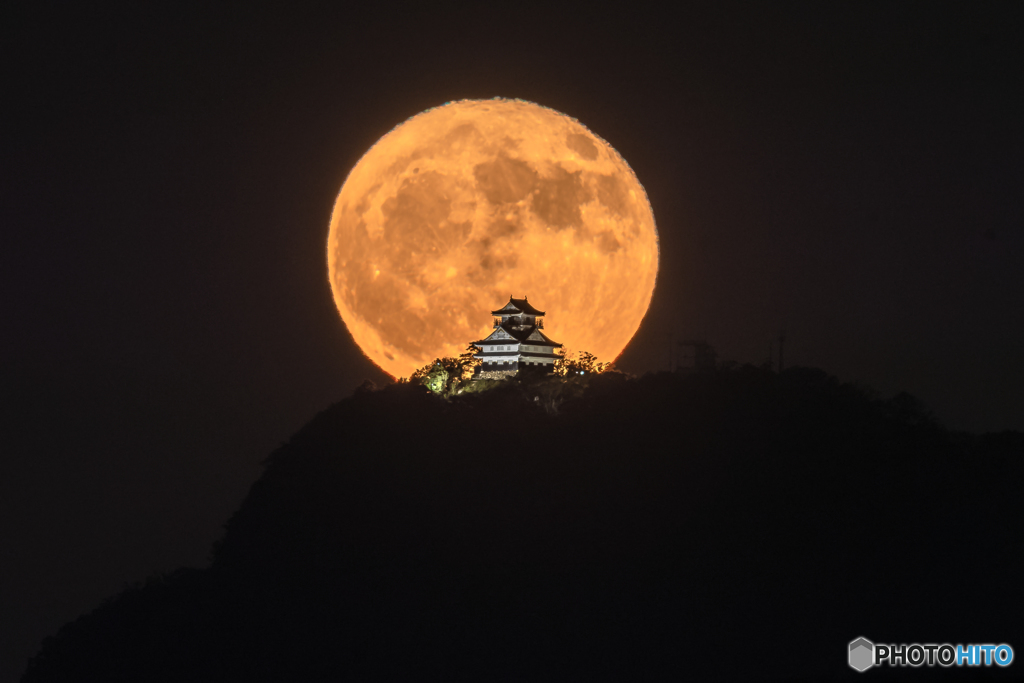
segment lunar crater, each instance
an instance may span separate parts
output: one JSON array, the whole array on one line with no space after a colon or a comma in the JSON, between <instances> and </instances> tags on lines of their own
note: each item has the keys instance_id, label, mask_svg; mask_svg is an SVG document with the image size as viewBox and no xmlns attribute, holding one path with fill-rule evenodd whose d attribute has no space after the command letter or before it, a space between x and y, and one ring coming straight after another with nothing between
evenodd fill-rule
<instances>
[{"instance_id":1,"label":"lunar crater","mask_svg":"<svg viewBox=\"0 0 1024 683\"><path fill-rule=\"evenodd\" d=\"M575 152L584 159L592 161L597 159L598 155L598 149L589 136L579 133L570 133L566 139L566 144L569 149Z\"/></svg>"},{"instance_id":2,"label":"lunar crater","mask_svg":"<svg viewBox=\"0 0 1024 683\"><path fill-rule=\"evenodd\" d=\"M581 225L580 205L589 200L589 193L582 183L580 171L571 172L555 164L538 183L538 189L533 198L533 210L543 220L550 225L559 228Z\"/></svg>"},{"instance_id":3,"label":"lunar crater","mask_svg":"<svg viewBox=\"0 0 1024 683\"><path fill-rule=\"evenodd\" d=\"M532 193L538 182L538 174L530 165L525 162L511 158L505 155L499 155L494 160L478 164L473 168L477 187L491 204L499 205L519 202Z\"/></svg>"}]
</instances>

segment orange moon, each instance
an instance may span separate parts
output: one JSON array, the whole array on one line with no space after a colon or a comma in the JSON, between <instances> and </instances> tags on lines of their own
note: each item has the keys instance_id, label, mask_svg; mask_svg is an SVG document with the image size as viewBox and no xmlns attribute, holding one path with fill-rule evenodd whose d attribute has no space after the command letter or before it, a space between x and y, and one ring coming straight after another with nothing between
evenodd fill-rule
<instances>
[{"instance_id":1,"label":"orange moon","mask_svg":"<svg viewBox=\"0 0 1024 683\"><path fill-rule=\"evenodd\" d=\"M371 360L392 376L406 376L439 356L458 356L471 341L482 339L493 330L490 311L502 307L511 296L528 296L531 304L547 313L544 333L572 351L589 351L605 362L616 359L634 335L650 303L658 268L658 239L652 210L643 187L624 159L611 146L572 117L521 99L463 100L425 111L401 124L378 141L351 170L334 204L328 240L329 278L337 308L357 344Z\"/></svg>"}]
</instances>

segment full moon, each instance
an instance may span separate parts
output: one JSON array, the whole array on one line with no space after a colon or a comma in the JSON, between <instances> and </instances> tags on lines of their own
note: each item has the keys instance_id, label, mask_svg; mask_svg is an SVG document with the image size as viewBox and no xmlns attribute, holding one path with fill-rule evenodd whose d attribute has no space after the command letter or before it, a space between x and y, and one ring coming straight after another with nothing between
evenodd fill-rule
<instances>
[{"instance_id":1,"label":"full moon","mask_svg":"<svg viewBox=\"0 0 1024 683\"><path fill-rule=\"evenodd\" d=\"M544 333L571 351L589 351L605 362L616 359L635 333L649 305L658 270L658 239L653 214L645 191L626 161L606 142L572 117L521 99L463 100L425 111L398 126L378 141L351 170L334 204L328 240L329 277L338 310L359 347L375 363L392 376L406 376L438 357L459 356L470 342L484 338L493 330L490 312L503 306L511 296L529 298L531 304L547 313Z\"/></svg>"}]
</instances>

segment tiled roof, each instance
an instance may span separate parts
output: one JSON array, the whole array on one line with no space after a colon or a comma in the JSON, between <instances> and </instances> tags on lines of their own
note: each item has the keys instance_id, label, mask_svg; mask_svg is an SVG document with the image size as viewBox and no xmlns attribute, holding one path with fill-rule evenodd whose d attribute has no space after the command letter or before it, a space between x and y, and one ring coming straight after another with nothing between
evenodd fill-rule
<instances>
[{"instance_id":1,"label":"tiled roof","mask_svg":"<svg viewBox=\"0 0 1024 683\"><path fill-rule=\"evenodd\" d=\"M552 340L545 335L535 326L532 326L520 329L516 329L511 325L503 324L498 326L509 335L514 340L518 342L544 346L561 347L562 345ZM489 339L471 342L475 345L508 343L512 340L502 339ZM540 335L543 340L529 339L530 335L535 332Z\"/></svg>"},{"instance_id":2,"label":"tiled roof","mask_svg":"<svg viewBox=\"0 0 1024 683\"><path fill-rule=\"evenodd\" d=\"M520 299L516 299L510 296L509 302L499 310L492 311L492 315L509 315L522 314L538 316L544 316L546 312L540 311L529 304L527 298Z\"/></svg>"}]
</instances>

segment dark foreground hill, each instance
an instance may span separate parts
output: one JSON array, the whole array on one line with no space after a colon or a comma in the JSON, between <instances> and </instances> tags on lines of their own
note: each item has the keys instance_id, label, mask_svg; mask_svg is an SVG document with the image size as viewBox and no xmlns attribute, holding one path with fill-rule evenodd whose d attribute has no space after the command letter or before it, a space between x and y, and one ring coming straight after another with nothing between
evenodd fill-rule
<instances>
[{"instance_id":1,"label":"dark foreground hill","mask_svg":"<svg viewBox=\"0 0 1024 683\"><path fill-rule=\"evenodd\" d=\"M23 681L432 681L765 680L854 678L846 663L846 643L861 635L877 642L1008 643L1024 648L1022 549L1024 434L976 436L949 433L933 423L909 396L881 402L818 371L794 369L780 375L749 368L694 376L594 377L585 392L563 384L515 384L446 401L408 384L357 393L321 414L270 457L266 471L229 524L209 570L184 570L126 591L47 639ZM876 679L1021 675L1023 660L1003 670L876 670L862 674Z\"/></svg>"}]
</instances>

